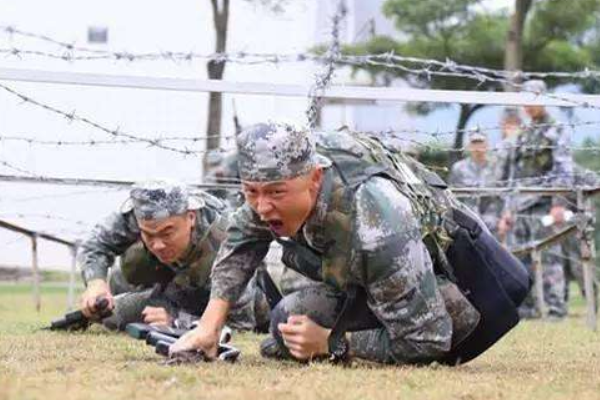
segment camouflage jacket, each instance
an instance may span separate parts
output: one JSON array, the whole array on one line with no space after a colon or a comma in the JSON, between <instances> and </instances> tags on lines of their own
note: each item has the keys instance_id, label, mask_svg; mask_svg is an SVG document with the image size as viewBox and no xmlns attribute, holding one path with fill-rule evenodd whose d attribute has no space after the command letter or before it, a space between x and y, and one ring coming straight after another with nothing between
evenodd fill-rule
<instances>
[{"instance_id":1,"label":"camouflage jacket","mask_svg":"<svg viewBox=\"0 0 600 400\"><path fill-rule=\"evenodd\" d=\"M571 153L569 149L569 140L565 131L547 114L542 120L536 121L532 126L526 127L518 136L509 150L503 152L504 156L500 161L498 181L504 186L551 186L560 187L571 186L573 182L573 163ZM544 201L544 197L533 195L528 196L518 196L518 199L514 199L516 210L525 210Z\"/></svg>"},{"instance_id":2,"label":"camouflage jacket","mask_svg":"<svg viewBox=\"0 0 600 400\"><path fill-rule=\"evenodd\" d=\"M492 162L487 161L485 165L479 165L472 160L473 159L469 157L454 164L451 170L448 180L450 185L454 187L495 187L495 173ZM473 194L462 198L461 201L479 214L492 232L496 227L500 210L499 201L498 197Z\"/></svg>"},{"instance_id":3,"label":"camouflage jacket","mask_svg":"<svg viewBox=\"0 0 600 400\"><path fill-rule=\"evenodd\" d=\"M437 285L431 257L422 239L422 227L412 200L401 192L393 181L382 176L372 176L353 188L333 167L326 169L318 197L311 215L296 236L289 239L316 257L319 262L315 265L304 264L299 258L284 254L284 262L296 262L296 269L341 291L350 283L366 288L370 308L385 328L353 334L352 338L365 346L370 342L384 343L382 353L377 358L383 361L403 362L434 359L450 349L452 324ZM276 239L267 226L246 203L234 215L213 270L211 297L234 302L269 249L269 244ZM345 171L357 179L362 171ZM335 167L344 167L343 162Z\"/></svg>"},{"instance_id":4,"label":"camouflage jacket","mask_svg":"<svg viewBox=\"0 0 600 400\"><path fill-rule=\"evenodd\" d=\"M237 164L237 153L228 153L220 157L219 163L208 170L205 175L205 181L209 184L227 184L232 185L239 184L240 180L239 172ZM230 209L234 210L243 204L243 195L239 189L227 188L215 188L206 190L209 193L225 202Z\"/></svg>"},{"instance_id":5,"label":"camouflage jacket","mask_svg":"<svg viewBox=\"0 0 600 400\"><path fill-rule=\"evenodd\" d=\"M205 194L197 194L205 203L204 207L196 211L197 215L195 228L192 232L192 239L190 245L182 259L172 265L167 266L174 272L173 282L181 288L210 288L210 271L220 245L223 239L228 220L223 203L212 196ZM82 244L79 249L78 260L84 280L87 282L93 279L106 279L109 268L113 265L116 257L123 254L131 246L141 240L141 233L136 219L131 210L126 212L118 212L113 214L103 223L96 226L89 237Z\"/></svg>"}]
</instances>

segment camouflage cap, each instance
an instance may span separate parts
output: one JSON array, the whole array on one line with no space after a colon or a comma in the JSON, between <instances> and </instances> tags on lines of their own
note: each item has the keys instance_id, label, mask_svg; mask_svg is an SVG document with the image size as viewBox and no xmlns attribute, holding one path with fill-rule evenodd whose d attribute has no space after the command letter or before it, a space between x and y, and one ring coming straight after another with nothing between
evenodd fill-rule
<instances>
[{"instance_id":1,"label":"camouflage cap","mask_svg":"<svg viewBox=\"0 0 600 400\"><path fill-rule=\"evenodd\" d=\"M317 154L313 137L308 129L296 127L290 124L269 122L257 124L243 131L237 136L238 158L239 171L242 181L265 182L291 179L307 173L314 167L318 165L326 167L332 164L327 158Z\"/></svg>"},{"instance_id":2,"label":"camouflage cap","mask_svg":"<svg viewBox=\"0 0 600 400\"><path fill-rule=\"evenodd\" d=\"M535 93L536 94L543 94L547 92L547 86L545 82L541 80L528 80L522 84L522 91Z\"/></svg>"},{"instance_id":3,"label":"camouflage cap","mask_svg":"<svg viewBox=\"0 0 600 400\"><path fill-rule=\"evenodd\" d=\"M209 151L207 155L206 156L207 164L209 167L213 167L217 166L222 162L223 158L223 154L222 150L218 149L214 149L210 151Z\"/></svg>"},{"instance_id":4,"label":"camouflage cap","mask_svg":"<svg viewBox=\"0 0 600 400\"><path fill-rule=\"evenodd\" d=\"M504 120L519 120L521 119L518 108L514 107L505 107L502 112L501 119Z\"/></svg>"},{"instance_id":5,"label":"camouflage cap","mask_svg":"<svg viewBox=\"0 0 600 400\"><path fill-rule=\"evenodd\" d=\"M469 143L476 142L480 142L487 141L487 135L478 127L469 131L468 136Z\"/></svg>"},{"instance_id":6,"label":"camouflage cap","mask_svg":"<svg viewBox=\"0 0 600 400\"><path fill-rule=\"evenodd\" d=\"M189 210L196 210L201 208L205 205L199 197L191 196L186 185L178 182L160 181L145 181L134 185L131 190L129 199L125 203L122 208L122 212L133 211L137 219L142 220L157 220L183 214Z\"/></svg>"}]
</instances>

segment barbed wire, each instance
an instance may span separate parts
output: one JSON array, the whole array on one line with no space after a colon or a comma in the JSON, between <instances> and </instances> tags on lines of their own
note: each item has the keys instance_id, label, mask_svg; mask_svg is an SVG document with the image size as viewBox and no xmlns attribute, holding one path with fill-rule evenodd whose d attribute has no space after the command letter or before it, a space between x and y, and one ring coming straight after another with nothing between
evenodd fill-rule
<instances>
[{"instance_id":1,"label":"barbed wire","mask_svg":"<svg viewBox=\"0 0 600 400\"><path fill-rule=\"evenodd\" d=\"M130 51L115 51L90 48L59 40L43 34L20 30L13 26L0 26L0 31L3 31L11 37L18 36L39 40L59 47L64 51L57 53L37 50L21 49L14 47L0 49L0 53L16 56L27 55L35 55L67 61L90 60L103 60L107 59L133 61L163 60L170 61L191 61L195 59L201 59L205 61L254 64L263 63L303 62L312 61L327 64L331 59L331 55L323 55L312 53L295 53L291 54L246 52L242 51L230 53L204 53L176 51L167 51L138 53ZM472 79L480 80L501 79L514 80L537 79L600 79L600 71L588 68L576 72L558 71L516 71L490 68L463 64L458 63L449 58L442 60L427 58L404 56L391 51L386 53L354 55L337 53L334 57L336 62L351 65L368 65L381 68L394 69L399 69L405 72L423 76L447 76L464 77L468 74ZM410 67L404 64L424 66L422 68ZM77 55L77 52L90 54Z\"/></svg>"},{"instance_id":2,"label":"barbed wire","mask_svg":"<svg viewBox=\"0 0 600 400\"><path fill-rule=\"evenodd\" d=\"M309 92L309 106L306 113L309 128L313 129L317 124L322 102L322 96L325 90L329 85L333 77L336 66L335 60L341 55L340 32L340 25L347 14L347 10L345 0L339 0L336 12L332 19L331 32L331 42L326 54L325 67L323 72L315 74L315 82Z\"/></svg>"},{"instance_id":3,"label":"barbed wire","mask_svg":"<svg viewBox=\"0 0 600 400\"><path fill-rule=\"evenodd\" d=\"M160 139L152 139L121 131L119 127L113 129L105 126L86 117L79 116L75 111L67 112L45 103L32 98L1 83L0 88L12 95L17 97L24 103L30 104L65 118L70 122L79 122L107 134L111 137L131 140L148 145L150 147L155 147L172 152L180 154L184 156L193 156L207 152L205 151L195 151L188 148L179 148L163 144ZM224 152L229 150L220 147L218 150Z\"/></svg>"},{"instance_id":4,"label":"barbed wire","mask_svg":"<svg viewBox=\"0 0 600 400\"><path fill-rule=\"evenodd\" d=\"M46 140L35 138L30 133L26 136L16 135L0 135L0 142L22 142L29 145L60 146L88 146L117 145L148 144L137 139L124 139L102 140L93 139L83 140ZM179 136L169 137L160 136L156 137L149 137L148 139L159 144L170 142L189 142L194 144L203 142L212 137L216 137L217 135L212 136L182 137ZM235 137L234 133L220 136L224 139L230 139ZM197 153L197 150L190 150Z\"/></svg>"},{"instance_id":5,"label":"barbed wire","mask_svg":"<svg viewBox=\"0 0 600 400\"><path fill-rule=\"evenodd\" d=\"M449 187L459 194L467 194L471 197L482 197L505 196L508 192L521 195L541 194L551 196L575 193L580 190L594 194L600 191L600 187L592 185L571 185L564 187L551 187L535 185L536 182L529 182L533 184L514 187L499 186L483 187ZM105 192L128 189L134 181L113 181L85 178L60 178L48 176L37 176L7 175L0 175L0 182L17 182L75 186L83 186L111 188ZM224 189L239 190L241 181L237 178L221 178L202 183L187 182L188 186L198 189ZM19 201L35 199L65 197L80 194L89 194L98 192L89 190L78 192L25 198L11 199L13 201ZM565 174L557 175L564 178ZM523 181L533 178L524 178ZM600 171L594 171L597 175ZM218 183L224 181L228 183ZM499 180L496 182L505 182ZM521 181L518 179L513 181Z\"/></svg>"},{"instance_id":6,"label":"barbed wire","mask_svg":"<svg viewBox=\"0 0 600 400\"><path fill-rule=\"evenodd\" d=\"M54 194L50 194L31 196L11 197L7 197L5 194L0 201L5 202L17 202L21 203L34 201L45 200L57 199L62 198L71 198L75 196L90 195L95 195L109 193L113 193L119 189L116 188L107 189L107 186L102 186L102 190L84 190L74 191L66 193ZM38 183L47 183L48 178L44 177L33 178ZM84 186L83 184L78 186ZM1 178L0 182L2 182Z\"/></svg>"},{"instance_id":7,"label":"barbed wire","mask_svg":"<svg viewBox=\"0 0 600 400\"><path fill-rule=\"evenodd\" d=\"M30 218L35 219L41 219L55 221L66 222L72 224L86 227L90 227L92 224L89 222L64 217L55 215L39 213L27 213L15 212L13 213L0 213L0 218L15 218L26 219Z\"/></svg>"},{"instance_id":8,"label":"barbed wire","mask_svg":"<svg viewBox=\"0 0 600 400\"><path fill-rule=\"evenodd\" d=\"M13 171L32 176L36 176L36 174L35 173L17 166L16 166L9 162L2 160L0 160L0 165L4 166L8 168Z\"/></svg>"},{"instance_id":9,"label":"barbed wire","mask_svg":"<svg viewBox=\"0 0 600 400\"><path fill-rule=\"evenodd\" d=\"M49 176L39 176L41 175L31 176L0 174L0 182L34 183L43 184L73 186L83 186L109 188L113 190L128 190L136 181L113 180L86 178L65 178ZM239 189L239 185L234 185L226 183L207 183L185 182L189 187L200 189ZM89 193L98 193L94 192L89 191Z\"/></svg>"},{"instance_id":10,"label":"barbed wire","mask_svg":"<svg viewBox=\"0 0 600 400\"><path fill-rule=\"evenodd\" d=\"M81 140L47 140L35 138L30 134L26 136L22 135L0 135L0 142L21 142L31 145L58 146L86 146L143 144L147 146L148 140L159 145L170 142L184 142L198 144L212 138L218 137L220 135L182 136L155 136L147 137L142 142L137 138L102 140L95 139ZM394 141L398 141L412 145L421 150L431 150L441 152L462 152L468 150L468 145L457 148L447 148L443 142L425 142L403 136L407 135L414 135L428 136L436 140L442 137L460 132L465 133L471 132L473 128L460 129L443 131L430 131L415 129L391 129L380 131L364 131L358 132ZM537 123L528 124L520 129L534 129L551 127L575 129L581 127L600 125L600 120L592 121ZM505 142L500 142L495 146L489 147L488 152L496 152L515 148L528 149L555 149L559 146L519 146ZM600 146L583 145L579 146L560 146L573 151L588 151L594 153L600 152ZM478 127L476 128L484 132L499 131L504 128L499 125ZM227 134L220 136L224 139L234 139L237 134ZM204 153L204 150L197 150L187 147L188 151L194 153ZM216 149L230 154L233 149ZM403 150L412 150L405 147Z\"/></svg>"},{"instance_id":11,"label":"barbed wire","mask_svg":"<svg viewBox=\"0 0 600 400\"><path fill-rule=\"evenodd\" d=\"M101 60L134 62L143 61L158 61L191 62L198 60L221 63L233 63L245 65L292 63L307 62L323 63L325 60L323 56L306 53L255 53L251 52L219 53L207 53L172 51L137 53L125 51L120 52L105 51L90 55L79 55L71 51L55 52L14 47L4 47L0 49L0 54L21 58L21 56L34 56L70 62L81 61L101 61Z\"/></svg>"}]
</instances>

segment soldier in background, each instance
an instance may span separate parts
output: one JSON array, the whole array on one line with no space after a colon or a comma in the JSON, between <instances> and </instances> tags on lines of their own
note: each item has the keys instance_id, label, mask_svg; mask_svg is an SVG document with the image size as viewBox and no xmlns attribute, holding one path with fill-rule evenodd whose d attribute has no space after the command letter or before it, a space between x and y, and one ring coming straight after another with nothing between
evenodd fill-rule
<instances>
[{"instance_id":1,"label":"soldier in background","mask_svg":"<svg viewBox=\"0 0 600 400\"><path fill-rule=\"evenodd\" d=\"M237 156L235 151L224 152L220 149L211 150L208 156L207 169L204 176L204 180L206 184L227 185L239 185L240 179L237 164ZM239 189L229 188L217 188L205 190L209 193L225 202L229 208L233 211L243 204L243 195Z\"/></svg>"},{"instance_id":2,"label":"soldier in background","mask_svg":"<svg viewBox=\"0 0 600 400\"><path fill-rule=\"evenodd\" d=\"M180 327L187 327L201 315L209 299L211 286L210 277L213 262L224 238L228 220L227 210L223 203L211 195L202 192L191 195L184 184L155 181L135 185L120 211L111 215L104 223L97 225L91 234L81 245L78 258L86 288L82 296L82 312L93 320L97 311L94 305L98 296L107 298L114 315L103 320L104 325L113 329L124 329L129 322L142 322L159 325L173 325L176 321ZM268 308L265 297L252 281L234 307L228 324L233 328L264 330L268 323ZM117 255L121 257L121 265L111 269Z\"/></svg>"},{"instance_id":3,"label":"soldier in background","mask_svg":"<svg viewBox=\"0 0 600 400\"><path fill-rule=\"evenodd\" d=\"M566 135L561 127L557 125L544 106L528 105L523 109L532 121L516 138L511 150L503 160L499 160L500 172L499 181L509 187L534 186L572 187L573 166ZM501 238L511 233L514 237L515 245L522 246L552 235L553 227L543 227L542 218L550 213L557 225L563 222L566 209L564 200L557 197L534 195L520 195L514 197L509 207L505 208L498 225L498 233ZM547 307L549 317L553 319L563 318L567 312L565 300L566 283L561 259L556 254L560 254L560 244L555 244L542 253L544 292L544 301ZM522 317L540 317L533 292L520 310ZM541 94L546 93L546 84L538 79L523 83L523 91ZM532 266L531 256L522 259L525 265Z\"/></svg>"},{"instance_id":4,"label":"soldier in background","mask_svg":"<svg viewBox=\"0 0 600 400\"><path fill-rule=\"evenodd\" d=\"M469 154L465 159L457 162L453 165L448 179L450 186L463 188L491 187L495 186L495 181L494 166L489 156L488 140L486 134L477 128L469 132L467 149ZM462 198L460 200L474 211L479 214L492 233L495 232L498 223L499 209L499 199L495 196L486 196L474 193Z\"/></svg>"},{"instance_id":5,"label":"soldier in background","mask_svg":"<svg viewBox=\"0 0 600 400\"><path fill-rule=\"evenodd\" d=\"M567 282L566 289L566 300L568 303L569 295L569 283L575 280L583 297L586 297L584 281L583 265L581 257L581 239L579 234L573 234L561 243L561 252L559 255L562 259ZM600 187L600 178L597 174L574 163L574 181L575 187L587 187L591 188ZM575 194L568 196L568 210L574 215L577 211L577 199ZM594 282L594 298L597 302L599 272L596 264L595 272L593 276ZM591 211L592 224L595 224L595 207Z\"/></svg>"}]
</instances>

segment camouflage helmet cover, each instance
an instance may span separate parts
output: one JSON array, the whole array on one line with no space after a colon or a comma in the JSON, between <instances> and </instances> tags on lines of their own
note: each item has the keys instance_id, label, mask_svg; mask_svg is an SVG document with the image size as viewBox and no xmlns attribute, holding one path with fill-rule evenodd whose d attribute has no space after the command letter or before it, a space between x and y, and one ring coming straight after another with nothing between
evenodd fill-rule
<instances>
[{"instance_id":1,"label":"camouflage helmet cover","mask_svg":"<svg viewBox=\"0 0 600 400\"><path fill-rule=\"evenodd\" d=\"M204 206L202 200L198 197L190 195L189 191L186 185L178 182L160 181L145 181L134 185L131 189L129 198L122 207L122 212L127 212L133 210L134 214L138 220L158 220L182 214L189 210L197 210Z\"/></svg>"},{"instance_id":2,"label":"camouflage helmet cover","mask_svg":"<svg viewBox=\"0 0 600 400\"><path fill-rule=\"evenodd\" d=\"M290 124L269 122L254 125L240 133L237 137L238 159L239 172L242 180L256 182L265 182L287 180L306 174L313 168L318 165L326 167L332 164L329 160L317 154L313 137L308 129L296 127Z\"/></svg>"}]
</instances>

